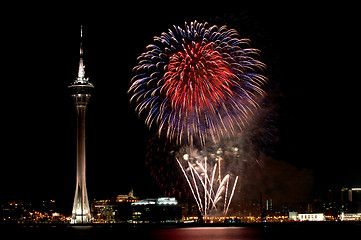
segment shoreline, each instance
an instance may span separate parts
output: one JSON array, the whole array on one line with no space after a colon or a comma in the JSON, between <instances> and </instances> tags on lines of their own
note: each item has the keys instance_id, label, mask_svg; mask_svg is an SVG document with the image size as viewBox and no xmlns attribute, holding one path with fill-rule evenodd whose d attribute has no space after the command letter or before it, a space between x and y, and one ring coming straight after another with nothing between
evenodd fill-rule
<instances>
[{"instance_id":1,"label":"shoreline","mask_svg":"<svg viewBox=\"0 0 361 240\"><path fill-rule=\"evenodd\" d=\"M115 223L107 223L101 224L97 223L83 224L54 223L0 223L0 227L8 226L9 227L13 226L26 227L30 228L35 227L43 228L50 227L90 227L129 228L183 228L206 227L253 227L257 228L262 227L266 228L269 227L307 227L311 227L315 226L319 227L324 226L324 227L335 226L358 226L361 230L361 221L329 221L309 222L305 221L303 222L265 222L243 223L178 223Z\"/></svg>"}]
</instances>

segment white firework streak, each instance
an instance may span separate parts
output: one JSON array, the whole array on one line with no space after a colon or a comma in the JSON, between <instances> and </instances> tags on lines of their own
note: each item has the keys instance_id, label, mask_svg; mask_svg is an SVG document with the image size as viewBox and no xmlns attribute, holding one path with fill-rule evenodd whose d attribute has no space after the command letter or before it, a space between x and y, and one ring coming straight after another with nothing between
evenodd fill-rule
<instances>
[{"instance_id":1,"label":"white firework streak","mask_svg":"<svg viewBox=\"0 0 361 240\"><path fill-rule=\"evenodd\" d=\"M198 207L201 212L201 206L197 199L197 198L193 189L192 184L191 184L185 171L178 159L177 157L176 159L186 179L187 183L188 183L194 198L196 201Z\"/></svg>"},{"instance_id":2,"label":"white firework streak","mask_svg":"<svg viewBox=\"0 0 361 240\"><path fill-rule=\"evenodd\" d=\"M185 169L177 157L176 159L189 186L193 196L197 204L199 210L202 215L206 217L209 213L213 210L217 211L217 203L222 199L224 199L223 206L223 212L225 216L228 213L229 207L233 198L235 190L238 180L238 175L235 179L230 196L229 191L230 174L226 174L221 180L220 177L221 171L218 169L219 176L216 176L217 170L221 165L216 163L211 167L207 167L207 159L205 156L204 161L204 165L197 161L193 164L189 161L187 161L188 168ZM222 208L218 203L218 209ZM215 179L219 179L219 181L215 181Z\"/></svg>"}]
</instances>

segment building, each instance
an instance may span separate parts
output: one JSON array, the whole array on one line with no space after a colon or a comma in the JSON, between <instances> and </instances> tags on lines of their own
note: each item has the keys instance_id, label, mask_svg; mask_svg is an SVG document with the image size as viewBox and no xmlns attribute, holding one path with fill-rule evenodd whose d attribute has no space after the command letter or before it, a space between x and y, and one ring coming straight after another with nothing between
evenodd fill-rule
<instances>
[{"instance_id":1,"label":"building","mask_svg":"<svg viewBox=\"0 0 361 240\"><path fill-rule=\"evenodd\" d=\"M346 213L342 212L340 216L340 220L343 221L361 221L361 213Z\"/></svg>"},{"instance_id":2,"label":"building","mask_svg":"<svg viewBox=\"0 0 361 240\"><path fill-rule=\"evenodd\" d=\"M361 188L345 188L345 187L341 189L341 211L347 213L357 213L355 212L361 213Z\"/></svg>"},{"instance_id":3,"label":"building","mask_svg":"<svg viewBox=\"0 0 361 240\"><path fill-rule=\"evenodd\" d=\"M353 188L351 189L352 191L352 197L351 201L355 204L353 204L354 206L354 211L360 213L361 213L361 188Z\"/></svg>"},{"instance_id":4,"label":"building","mask_svg":"<svg viewBox=\"0 0 361 240\"><path fill-rule=\"evenodd\" d=\"M289 220L292 221L298 221L298 213L296 212L289 212Z\"/></svg>"},{"instance_id":5,"label":"building","mask_svg":"<svg viewBox=\"0 0 361 240\"><path fill-rule=\"evenodd\" d=\"M325 221L326 219L325 220L325 215L322 213L305 213L303 214L298 214L298 217L299 221Z\"/></svg>"},{"instance_id":6,"label":"building","mask_svg":"<svg viewBox=\"0 0 361 240\"><path fill-rule=\"evenodd\" d=\"M324 213L304 213L300 214L296 212L289 212L289 219L292 221L326 221L326 219Z\"/></svg>"},{"instance_id":7,"label":"building","mask_svg":"<svg viewBox=\"0 0 361 240\"><path fill-rule=\"evenodd\" d=\"M150 198L141 200L137 202L131 204L132 208L132 223L160 223L177 222L182 219L182 207L178 206L178 202L175 198L171 197L163 197L159 198Z\"/></svg>"},{"instance_id":8,"label":"building","mask_svg":"<svg viewBox=\"0 0 361 240\"><path fill-rule=\"evenodd\" d=\"M116 202L120 203L121 202L128 202L132 203L137 201L138 199L139 198L134 196L134 192L132 188L131 191L126 195L117 195L116 200Z\"/></svg>"},{"instance_id":9,"label":"building","mask_svg":"<svg viewBox=\"0 0 361 240\"><path fill-rule=\"evenodd\" d=\"M91 209L93 217L92 222L95 223L115 223L116 221L115 217L116 211L116 205L110 200L93 200L91 205Z\"/></svg>"},{"instance_id":10,"label":"building","mask_svg":"<svg viewBox=\"0 0 361 240\"><path fill-rule=\"evenodd\" d=\"M81 29L80 54L78 77L70 84L69 88L72 93L72 97L74 101L77 114L77 157L76 184L74 200L72 212L72 217L71 224L82 224L89 223L91 219L88 196L87 192L86 183L86 167L85 144L85 117L87 105L90 97L90 93L94 86L89 82L89 78L85 78L85 66L83 60L82 33L82 26Z\"/></svg>"},{"instance_id":11,"label":"building","mask_svg":"<svg viewBox=\"0 0 361 240\"><path fill-rule=\"evenodd\" d=\"M132 209L131 204L137 202L138 198L133 195L133 190L131 190L128 195L117 195L116 199L98 200L93 200L91 205L91 209L93 216L93 223L122 223L129 222L132 218Z\"/></svg>"}]
</instances>

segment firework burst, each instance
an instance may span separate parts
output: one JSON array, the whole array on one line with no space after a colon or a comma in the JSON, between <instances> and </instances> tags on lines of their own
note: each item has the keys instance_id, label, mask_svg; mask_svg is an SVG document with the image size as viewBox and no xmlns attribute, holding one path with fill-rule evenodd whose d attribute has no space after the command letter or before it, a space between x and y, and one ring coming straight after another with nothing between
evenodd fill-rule
<instances>
[{"instance_id":1,"label":"firework burst","mask_svg":"<svg viewBox=\"0 0 361 240\"><path fill-rule=\"evenodd\" d=\"M181 143L187 142L191 144L198 140L203 146L208 136L214 141L233 134L238 130L243 129L258 106L257 102L264 96L263 86L268 79L261 74L266 65L256 59L260 51L249 47L249 40L240 38L238 32L225 26L219 27L195 21L189 24L185 23L184 28L176 26L158 36L154 36L154 42L147 46L147 51L140 55L137 60L137 65L133 69L135 75L131 81L131 85L128 91L131 95L131 101L136 102L136 110L139 115L145 114L146 124L150 127L156 125L159 135L165 134L171 140Z\"/></svg>"}]
</instances>

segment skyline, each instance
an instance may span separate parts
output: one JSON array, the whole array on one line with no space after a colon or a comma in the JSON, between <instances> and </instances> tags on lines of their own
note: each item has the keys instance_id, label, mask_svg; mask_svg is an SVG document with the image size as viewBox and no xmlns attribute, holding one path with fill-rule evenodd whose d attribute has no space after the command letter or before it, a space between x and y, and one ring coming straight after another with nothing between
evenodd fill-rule
<instances>
[{"instance_id":1,"label":"skyline","mask_svg":"<svg viewBox=\"0 0 361 240\"><path fill-rule=\"evenodd\" d=\"M85 25L85 61L87 74L96 87L87 111L87 182L89 198L100 198L128 192L131 187L143 194L152 193L146 188L158 186L152 180L145 165L146 144L153 136L131 107L127 93L136 59L153 37L168 29L172 24L183 24L184 20L210 21L219 17L243 36L249 38L262 52L261 58L268 66L266 72L275 87L271 94L275 94L276 110L277 141L271 144L272 159L283 161L299 169L311 169L316 189L344 186L356 187L361 185L359 176L360 162L357 158L356 135L359 128L356 115L357 89L351 87L357 80L356 64L351 57L357 56L360 50L356 43L356 22L352 15L335 18L334 12L319 12L315 10L309 12L307 21L299 18L305 14L300 12L285 12L274 9L272 14L265 9L260 12L253 9L236 10L228 10L218 14L189 12L166 15L167 19L149 19L147 15L136 17L148 21L146 26L127 20L125 16L113 15L111 20L89 21ZM3 146L3 172L1 178L2 200L17 199L29 199L33 193L36 198L62 199L71 203L75 181L75 121L76 115L67 87L76 75L79 61L79 22L64 23L44 22L35 25L31 20L21 25L21 31L15 31L16 23L10 23L5 30L6 60L4 89L11 89L3 94L3 110L5 114L4 135L6 142ZM239 30L243 20L250 24Z\"/></svg>"}]
</instances>

